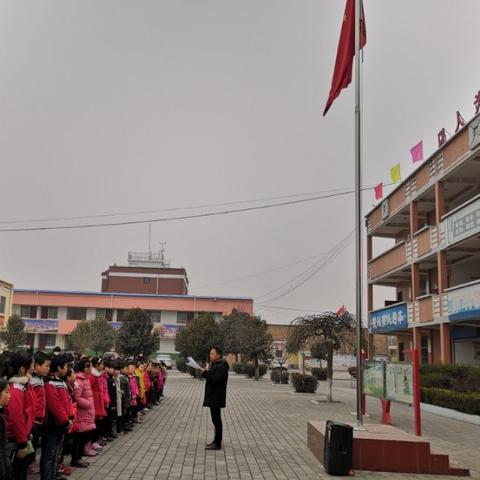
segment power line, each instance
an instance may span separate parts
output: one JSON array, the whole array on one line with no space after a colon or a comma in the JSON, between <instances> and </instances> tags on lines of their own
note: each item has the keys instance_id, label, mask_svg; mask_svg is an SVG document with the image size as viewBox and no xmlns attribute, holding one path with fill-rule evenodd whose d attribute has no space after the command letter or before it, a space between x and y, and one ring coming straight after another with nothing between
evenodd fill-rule
<instances>
[{"instance_id":1,"label":"power line","mask_svg":"<svg viewBox=\"0 0 480 480\"><path fill-rule=\"evenodd\" d=\"M307 309L303 309L288 307L279 306L271 305L263 305L262 303L262 308L268 308L270 309L290 311L297 312L304 312L302 313L310 312L315 313L313 312L318 312L321 310Z\"/></svg>"},{"instance_id":2,"label":"power line","mask_svg":"<svg viewBox=\"0 0 480 480\"><path fill-rule=\"evenodd\" d=\"M17 227L0 229L0 232L17 232L90 228L143 224L151 222L158 222L182 220L250 211L281 206L303 203L322 199L348 195L354 193L354 190L341 191L345 188L338 188L319 192L303 193L299 193L261 199L242 200L231 202L198 205L194 206L180 207L165 209L125 212L119 212L103 214L66 217L58 217L31 219L0 221L0 224L11 224L40 223L52 221L67 221L96 218L103 218L116 216L139 215L151 213L167 212L224 206L280 199L293 198L304 196L315 195L314 197L265 205L255 206L216 212L209 212L200 214L154 219L132 220L94 224L64 225L41 227ZM362 189L362 191L370 190L375 187L368 186ZM337 192L327 195L316 195L327 192Z\"/></svg>"},{"instance_id":3,"label":"power line","mask_svg":"<svg viewBox=\"0 0 480 480\"><path fill-rule=\"evenodd\" d=\"M213 284L201 286L199 287L195 287L196 290L222 286L229 283L233 283L239 281L252 278L287 268L298 264L303 263L314 258L324 255L324 253L320 253L292 262L273 268L255 273L254 274L250 274L243 276L237 277L233 279L227 280L220 283Z\"/></svg>"},{"instance_id":4,"label":"power line","mask_svg":"<svg viewBox=\"0 0 480 480\"><path fill-rule=\"evenodd\" d=\"M116 222L111 222L95 224L59 225L54 225L42 227L24 227L4 228L0 229L0 232L21 232L38 231L61 230L68 230L90 228L96 228L116 226L136 225L150 223L155 223L172 221L176 221L217 216L268 209L290 205L301 204L328 198L348 195L354 192L353 190L348 191L317 196L308 198L268 204L221 211L208 212L197 214L188 215L173 217L168 217L138 220L131 220Z\"/></svg>"},{"instance_id":5,"label":"power line","mask_svg":"<svg viewBox=\"0 0 480 480\"><path fill-rule=\"evenodd\" d=\"M337 192L346 190L350 187L344 187L319 191L299 193L281 195L277 196L251 199L217 203L208 203L204 204L179 207L174 207L162 209L144 210L106 213L87 215L60 217L40 218L34 219L12 220L6 220L0 221L0 224L40 223L50 221L62 221L81 220L93 218L103 218L119 216L138 215L167 212L190 210L236 205L246 203L253 203L263 201L268 201L315 195L326 193Z\"/></svg>"},{"instance_id":6,"label":"power line","mask_svg":"<svg viewBox=\"0 0 480 480\"><path fill-rule=\"evenodd\" d=\"M323 268L333 261L347 246L352 237L354 230L353 230L339 242L321 259L308 268L303 272L279 287L276 288L256 298L260 299L271 295L271 294L286 288L287 290L271 298L265 299L263 304L274 301L287 295L298 288L315 275Z\"/></svg>"}]
</instances>

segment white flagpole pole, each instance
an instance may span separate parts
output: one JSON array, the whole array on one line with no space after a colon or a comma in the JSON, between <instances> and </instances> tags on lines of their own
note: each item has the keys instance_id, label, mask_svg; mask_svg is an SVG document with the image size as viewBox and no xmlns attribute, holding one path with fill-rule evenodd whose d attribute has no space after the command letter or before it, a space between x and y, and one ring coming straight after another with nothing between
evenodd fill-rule
<instances>
[{"instance_id":1,"label":"white flagpole pole","mask_svg":"<svg viewBox=\"0 0 480 480\"><path fill-rule=\"evenodd\" d=\"M360 42L361 0L355 0L355 218L356 240L356 336L356 344L357 390L357 428L363 428L362 402L362 363L361 352L362 344L361 340L362 334L362 231L361 218L362 214L361 195L361 176L362 172L361 163L361 87L360 83L361 79Z\"/></svg>"}]
</instances>

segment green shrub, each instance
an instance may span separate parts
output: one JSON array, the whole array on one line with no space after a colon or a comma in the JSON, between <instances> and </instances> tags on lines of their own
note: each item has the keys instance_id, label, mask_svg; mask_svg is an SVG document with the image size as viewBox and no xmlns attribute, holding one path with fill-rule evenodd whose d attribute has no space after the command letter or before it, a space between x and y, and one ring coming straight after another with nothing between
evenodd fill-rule
<instances>
[{"instance_id":1,"label":"green shrub","mask_svg":"<svg viewBox=\"0 0 480 480\"><path fill-rule=\"evenodd\" d=\"M288 384L289 379L289 375L287 370L285 368L279 369L281 368L273 368L271 372L270 377L273 383L282 384Z\"/></svg>"},{"instance_id":2,"label":"green shrub","mask_svg":"<svg viewBox=\"0 0 480 480\"><path fill-rule=\"evenodd\" d=\"M428 364L421 366L420 370L421 376L421 386L435 388L451 389L460 392L480 392L480 367L467 365L442 365Z\"/></svg>"},{"instance_id":3,"label":"green shrub","mask_svg":"<svg viewBox=\"0 0 480 480\"><path fill-rule=\"evenodd\" d=\"M255 368L252 363L247 363L249 364L244 364L243 367L242 373L246 375L249 379L255 377ZM265 365L261 364L259 366L259 376L260 378L264 376L267 372L269 368Z\"/></svg>"},{"instance_id":4,"label":"green shrub","mask_svg":"<svg viewBox=\"0 0 480 480\"><path fill-rule=\"evenodd\" d=\"M325 368L315 367L311 369L311 375L314 376L317 380L322 381L328 380L327 379L327 369Z\"/></svg>"},{"instance_id":5,"label":"green shrub","mask_svg":"<svg viewBox=\"0 0 480 480\"><path fill-rule=\"evenodd\" d=\"M315 393L318 385L318 380L314 377L310 375L304 375L299 373L295 373L291 375L291 380L296 392L299 393Z\"/></svg>"},{"instance_id":6,"label":"green shrub","mask_svg":"<svg viewBox=\"0 0 480 480\"><path fill-rule=\"evenodd\" d=\"M434 388L451 389L452 377L444 372L431 372L424 374L421 378L421 386L428 388Z\"/></svg>"},{"instance_id":7,"label":"green shrub","mask_svg":"<svg viewBox=\"0 0 480 480\"><path fill-rule=\"evenodd\" d=\"M351 366L349 367L348 368L348 372L351 376L352 378L356 379L357 377L357 371L356 366Z\"/></svg>"},{"instance_id":8,"label":"green shrub","mask_svg":"<svg viewBox=\"0 0 480 480\"><path fill-rule=\"evenodd\" d=\"M177 370L181 372L186 373L187 370L186 361L184 358L178 358L176 361L176 366Z\"/></svg>"},{"instance_id":9,"label":"green shrub","mask_svg":"<svg viewBox=\"0 0 480 480\"><path fill-rule=\"evenodd\" d=\"M480 415L480 392L460 392L436 388L431 388L421 387L421 396L422 402L442 407L456 410L467 414Z\"/></svg>"},{"instance_id":10,"label":"green shrub","mask_svg":"<svg viewBox=\"0 0 480 480\"><path fill-rule=\"evenodd\" d=\"M242 374L243 372L244 364L240 363L233 363L232 368L233 371L237 374Z\"/></svg>"}]
</instances>

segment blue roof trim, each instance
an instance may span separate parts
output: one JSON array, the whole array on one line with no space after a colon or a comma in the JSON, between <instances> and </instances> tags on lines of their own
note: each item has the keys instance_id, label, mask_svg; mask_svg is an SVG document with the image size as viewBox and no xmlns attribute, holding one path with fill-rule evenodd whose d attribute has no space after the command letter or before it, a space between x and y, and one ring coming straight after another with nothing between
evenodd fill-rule
<instances>
[{"instance_id":1,"label":"blue roof trim","mask_svg":"<svg viewBox=\"0 0 480 480\"><path fill-rule=\"evenodd\" d=\"M112 296L121 297L157 298L169 298L210 300L230 300L253 301L253 298L249 297L233 297L211 296L181 295L149 294L139 294L116 292L99 292L77 291L48 290L28 289L16 289L15 287L14 292L25 293L52 294L70 294L90 296L104 296L108 297Z\"/></svg>"}]
</instances>

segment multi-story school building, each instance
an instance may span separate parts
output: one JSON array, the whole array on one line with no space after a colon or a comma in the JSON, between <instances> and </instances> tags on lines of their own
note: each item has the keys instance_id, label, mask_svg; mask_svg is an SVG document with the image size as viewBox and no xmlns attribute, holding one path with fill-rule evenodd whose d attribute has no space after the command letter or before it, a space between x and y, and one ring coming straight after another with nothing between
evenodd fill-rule
<instances>
[{"instance_id":1,"label":"multi-story school building","mask_svg":"<svg viewBox=\"0 0 480 480\"><path fill-rule=\"evenodd\" d=\"M367 215L367 258L369 326L371 334L387 335L391 356L401 361L408 357L407 351L414 348L421 352L421 361L427 363L457 363L480 364L480 116L478 114L447 141L443 140L437 151L426 160ZM378 286L392 287L392 295L382 308L374 309Z\"/></svg>"}]
</instances>

